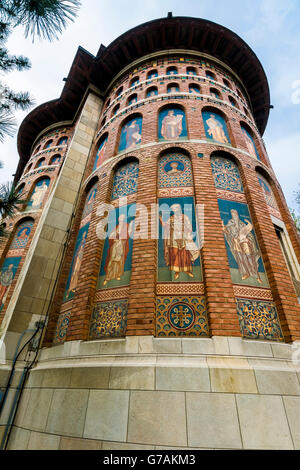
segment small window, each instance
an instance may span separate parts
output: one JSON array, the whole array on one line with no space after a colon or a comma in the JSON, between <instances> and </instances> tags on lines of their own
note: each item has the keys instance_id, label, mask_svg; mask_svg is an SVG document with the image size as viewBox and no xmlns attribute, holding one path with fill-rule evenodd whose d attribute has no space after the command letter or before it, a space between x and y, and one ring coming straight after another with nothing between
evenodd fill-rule
<instances>
[{"instance_id":1,"label":"small window","mask_svg":"<svg viewBox=\"0 0 300 470\"><path fill-rule=\"evenodd\" d=\"M119 104L115 106L112 112L112 116L115 116L117 113L120 107L120 105Z\"/></svg>"},{"instance_id":2,"label":"small window","mask_svg":"<svg viewBox=\"0 0 300 470\"><path fill-rule=\"evenodd\" d=\"M216 99L220 99L220 94L218 90L214 88L211 88L210 91L211 96Z\"/></svg>"},{"instance_id":3,"label":"small window","mask_svg":"<svg viewBox=\"0 0 300 470\"><path fill-rule=\"evenodd\" d=\"M173 84L169 84L167 88L167 93L176 93L180 91L178 84L174 83Z\"/></svg>"},{"instance_id":4,"label":"small window","mask_svg":"<svg viewBox=\"0 0 300 470\"><path fill-rule=\"evenodd\" d=\"M105 116L101 123L101 127L105 125L104 124L106 123L106 118Z\"/></svg>"},{"instance_id":5,"label":"small window","mask_svg":"<svg viewBox=\"0 0 300 470\"><path fill-rule=\"evenodd\" d=\"M149 88L146 92L146 97L149 97L153 96L158 95L158 89L156 87L153 87Z\"/></svg>"},{"instance_id":6,"label":"small window","mask_svg":"<svg viewBox=\"0 0 300 470\"><path fill-rule=\"evenodd\" d=\"M215 81L216 79L215 75L211 72L210 71L206 71L206 77L210 80L211 80Z\"/></svg>"},{"instance_id":7,"label":"small window","mask_svg":"<svg viewBox=\"0 0 300 470\"><path fill-rule=\"evenodd\" d=\"M158 71L156 70L152 70L150 71L149 71L147 75L147 79L151 79L157 77L158 75Z\"/></svg>"},{"instance_id":8,"label":"small window","mask_svg":"<svg viewBox=\"0 0 300 470\"><path fill-rule=\"evenodd\" d=\"M135 95L132 95L128 98L127 105L128 106L132 105L137 102L137 94L133 94Z\"/></svg>"},{"instance_id":9,"label":"small window","mask_svg":"<svg viewBox=\"0 0 300 470\"><path fill-rule=\"evenodd\" d=\"M39 168L45 165L45 160L46 162L45 158L43 158L39 160L38 161L35 168Z\"/></svg>"},{"instance_id":10,"label":"small window","mask_svg":"<svg viewBox=\"0 0 300 470\"><path fill-rule=\"evenodd\" d=\"M45 145L44 148L44 149L49 148L52 146L53 140L48 140Z\"/></svg>"},{"instance_id":11,"label":"small window","mask_svg":"<svg viewBox=\"0 0 300 470\"><path fill-rule=\"evenodd\" d=\"M133 78L130 84L130 88L131 87L135 86L139 84L139 77L134 77L136 78Z\"/></svg>"},{"instance_id":12,"label":"small window","mask_svg":"<svg viewBox=\"0 0 300 470\"><path fill-rule=\"evenodd\" d=\"M189 93L198 94L200 94L201 91L199 86L194 84L190 84L192 85L189 85Z\"/></svg>"},{"instance_id":13,"label":"small window","mask_svg":"<svg viewBox=\"0 0 300 470\"><path fill-rule=\"evenodd\" d=\"M223 82L226 87L230 89L232 89L231 85L228 80L224 79L223 78Z\"/></svg>"},{"instance_id":14,"label":"small window","mask_svg":"<svg viewBox=\"0 0 300 470\"><path fill-rule=\"evenodd\" d=\"M230 103L233 107L237 107L237 103L234 98L233 99L230 95L229 98Z\"/></svg>"},{"instance_id":15,"label":"small window","mask_svg":"<svg viewBox=\"0 0 300 470\"><path fill-rule=\"evenodd\" d=\"M178 74L177 68L175 67L169 67L167 70L166 74L169 75L174 75Z\"/></svg>"},{"instance_id":16,"label":"small window","mask_svg":"<svg viewBox=\"0 0 300 470\"><path fill-rule=\"evenodd\" d=\"M120 96L123 90L123 87L120 87L116 93L116 97Z\"/></svg>"},{"instance_id":17,"label":"small window","mask_svg":"<svg viewBox=\"0 0 300 470\"><path fill-rule=\"evenodd\" d=\"M58 142L58 145L66 145L68 140L69 139L65 136L63 137L61 137Z\"/></svg>"},{"instance_id":18,"label":"small window","mask_svg":"<svg viewBox=\"0 0 300 470\"><path fill-rule=\"evenodd\" d=\"M49 163L51 165L59 164L61 159L61 156L59 154L55 154L57 155L54 155L51 159Z\"/></svg>"},{"instance_id":19,"label":"small window","mask_svg":"<svg viewBox=\"0 0 300 470\"><path fill-rule=\"evenodd\" d=\"M106 104L105 107L106 110L109 106L110 104L110 99L109 99Z\"/></svg>"},{"instance_id":20,"label":"small window","mask_svg":"<svg viewBox=\"0 0 300 470\"><path fill-rule=\"evenodd\" d=\"M188 75L196 75L196 69L193 67L187 67L186 72Z\"/></svg>"},{"instance_id":21,"label":"small window","mask_svg":"<svg viewBox=\"0 0 300 470\"><path fill-rule=\"evenodd\" d=\"M33 154L34 154L38 153L41 147L40 145L34 150Z\"/></svg>"}]
</instances>

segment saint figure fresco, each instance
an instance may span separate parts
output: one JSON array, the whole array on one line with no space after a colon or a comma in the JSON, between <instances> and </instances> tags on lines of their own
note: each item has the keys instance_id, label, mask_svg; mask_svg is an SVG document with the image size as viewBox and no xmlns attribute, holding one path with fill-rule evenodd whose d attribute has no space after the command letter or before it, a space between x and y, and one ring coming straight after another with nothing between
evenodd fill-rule
<instances>
[{"instance_id":1,"label":"saint figure fresco","mask_svg":"<svg viewBox=\"0 0 300 470\"><path fill-rule=\"evenodd\" d=\"M0 272L0 311L2 310L6 301L9 291L10 287L12 283L19 264L22 257L18 257L16 258L7 258L4 262L2 268Z\"/></svg>"},{"instance_id":2,"label":"saint figure fresco","mask_svg":"<svg viewBox=\"0 0 300 470\"><path fill-rule=\"evenodd\" d=\"M229 141L224 131L223 125L220 121L216 119L216 115L212 114L210 114L210 118L205 121L208 127L207 132L209 137L213 139L218 142L225 143L229 144Z\"/></svg>"},{"instance_id":3,"label":"saint figure fresco","mask_svg":"<svg viewBox=\"0 0 300 470\"><path fill-rule=\"evenodd\" d=\"M194 278L193 269L193 265L200 255L200 250L194 240L193 228L190 220L187 215L182 213L181 204L173 204L171 207L171 213L169 219L164 221L162 216L158 217L163 228L164 250L164 256L165 262L169 269L175 273L175 280L177 280L181 272L186 273L190 278Z\"/></svg>"},{"instance_id":4,"label":"saint figure fresco","mask_svg":"<svg viewBox=\"0 0 300 470\"><path fill-rule=\"evenodd\" d=\"M142 118L137 118L128 122L122 129L120 142L119 151L126 150L128 150L134 148L141 143L142 122Z\"/></svg>"},{"instance_id":5,"label":"saint figure fresco","mask_svg":"<svg viewBox=\"0 0 300 470\"><path fill-rule=\"evenodd\" d=\"M223 227L224 235L234 258L238 266L239 271L243 281L254 276L260 285L263 282L260 277L259 272L259 267L258 262L260 258L260 254L253 234L251 233L253 229L252 223L247 220L245 224L239 217L238 211L234 209L230 210L231 218L225 226L222 221Z\"/></svg>"},{"instance_id":6,"label":"saint figure fresco","mask_svg":"<svg viewBox=\"0 0 300 470\"><path fill-rule=\"evenodd\" d=\"M254 143L252 139L248 133L243 127L242 129L249 154L256 159L259 159L257 151Z\"/></svg>"},{"instance_id":7,"label":"saint figure fresco","mask_svg":"<svg viewBox=\"0 0 300 470\"><path fill-rule=\"evenodd\" d=\"M104 269L105 273L105 278L103 283L104 287L109 281L114 280L120 281L124 273L124 269L126 260L129 250L129 239L132 235L133 231L134 219L128 222L125 214L121 214L119 217L119 221L117 226L115 228L111 233L109 237L109 245L108 252Z\"/></svg>"},{"instance_id":8,"label":"saint figure fresco","mask_svg":"<svg viewBox=\"0 0 300 470\"><path fill-rule=\"evenodd\" d=\"M45 194L47 191L49 182L48 180L48 185L46 181L47 180L42 180L41 184L37 183L33 192L29 203L32 209L39 209L42 205Z\"/></svg>"},{"instance_id":9,"label":"saint figure fresco","mask_svg":"<svg viewBox=\"0 0 300 470\"><path fill-rule=\"evenodd\" d=\"M73 293L75 292L78 282L79 274L83 256L84 248L87 236L87 232L86 231L83 235L81 242L76 254L73 262L72 271L70 277L70 282L68 290L68 296L71 292Z\"/></svg>"},{"instance_id":10,"label":"saint figure fresco","mask_svg":"<svg viewBox=\"0 0 300 470\"><path fill-rule=\"evenodd\" d=\"M106 148L107 144L107 139L106 137L100 145L97 153L95 162L93 170L100 167L104 161Z\"/></svg>"},{"instance_id":11,"label":"saint figure fresco","mask_svg":"<svg viewBox=\"0 0 300 470\"><path fill-rule=\"evenodd\" d=\"M169 110L167 115L163 118L161 125L161 135L167 140L174 140L178 138L181 134L183 129L182 125L183 115L178 113L176 116L174 110Z\"/></svg>"}]
</instances>

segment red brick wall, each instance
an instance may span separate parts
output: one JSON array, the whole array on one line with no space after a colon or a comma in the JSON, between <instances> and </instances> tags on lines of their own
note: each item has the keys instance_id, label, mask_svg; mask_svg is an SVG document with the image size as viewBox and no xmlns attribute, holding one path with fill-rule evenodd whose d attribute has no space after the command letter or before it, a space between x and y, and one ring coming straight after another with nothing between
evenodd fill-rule
<instances>
[{"instance_id":1,"label":"red brick wall","mask_svg":"<svg viewBox=\"0 0 300 470\"><path fill-rule=\"evenodd\" d=\"M294 228L283 196L271 166L262 141L248 107L249 118L242 115L246 101L237 96L237 81L220 70L212 70L220 84L225 76L233 92L217 84L210 83L205 77L205 70L210 68L196 66L197 74L204 80L198 83L192 75L183 79L172 75L169 80L154 80L150 83L140 84L134 89L128 90L130 81L137 74L142 82L151 68L157 69L160 75L164 75L168 66L173 65L177 66L179 74L184 74L189 64L180 63L151 66L138 73L130 72L118 82L107 96L106 101L110 100L99 119L99 130L92 149L83 184L81 201L74 221L53 304L44 344L51 344L59 312L72 311L66 340L87 339L91 313L95 300L97 278L101 261L103 242L97 239L96 228L99 218L96 214L97 206L102 202L109 202L110 198L114 164L128 156L136 157L139 161L139 177L136 201L149 206L157 201L157 159L163 150L174 147L183 149L189 153L192 163L196 204L204 204L204 232L205 242L201 252L206 300L211 334L240 336L234 291L229 269L225 244L210 161L211 154L216 150L225 151L234 157L239 166L245 189L245 194L275 303L277 308L286 342L300 338L300 310L293 285L274 230L271 218L257 178L256 169L260 167L272 186L279 208L298 258L300 254L299 238ZM133 247L131 280L129 289L127 335L151 335L155 333L156 270L157 244L155 240L135 240ZM99 179L96 200L94 206L77 288L74 299L67 304L61 304L79 227L84 200L85 187L96 174ZM158 142L158 116L160 108L168 104L179 105L185 110L188 129L188 140L174 145ZM206 141L201 111L207 107L221 111L226 117L232 146L224 146ZM140 113L143 117L143 126L141 148L118 154L119 137L122 124L133 113ZM218 89L226 105L204 96L199 99L190 99L191 94L179 99L169 96L165 99L160 95L166 93L167 85L172 82L177 83L182 93L188 93L190 83L195 83L201 86L201 95L210 95L210 87ZM251 131L261 158L260 162L249 156L240 123L246 123ZM92 173L99 140L105 132L109 132L104 164ZM143 106L138 106L145 97L146 89L157 85L158 95L145 102ZM127 107L128 96L137 93L138 102L135 106ZM111 113L117 103L121 104L116 118L111 119ZM229 95L234 97L240 112L229 104ZM122 84L123 92L115 103L115 93ZM197 154L204 154L200 159Z\"/></svg>"}]
</instances>

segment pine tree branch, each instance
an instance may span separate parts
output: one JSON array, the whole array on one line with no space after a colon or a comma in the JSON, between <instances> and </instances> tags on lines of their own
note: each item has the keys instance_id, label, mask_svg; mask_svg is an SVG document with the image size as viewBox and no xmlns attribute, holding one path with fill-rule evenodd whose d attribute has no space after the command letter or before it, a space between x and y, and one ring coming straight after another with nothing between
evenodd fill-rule
<instances>
[{"instance_id":1,"label":"pine tree branch","mask_svg":"<svg viewBox=\"0 0 300 470\"><path fill-rule=\"evenodd\" d=\"M57 38L67 26L68 22L73 21L77 15L77 12L81 4L80 0L16 0L13 2L15 5L15 12L17 15L16 25L22 24L25 28L25 37L31 36L34 42L35 37L44 38L50 41Z\"/></svg>"}]
</instances>

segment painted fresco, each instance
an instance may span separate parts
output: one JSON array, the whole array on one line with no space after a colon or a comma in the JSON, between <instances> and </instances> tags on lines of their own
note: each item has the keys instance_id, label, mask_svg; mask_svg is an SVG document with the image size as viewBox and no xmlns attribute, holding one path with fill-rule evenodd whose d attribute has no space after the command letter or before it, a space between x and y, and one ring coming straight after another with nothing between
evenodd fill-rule
<instances>
[{"instance_id":1,"label":"painted fresco","mask_svg":"<svg viewBox=\"0 0 300 470\"><path fill-rule=\"evenodd\" d=\"M205 129L206 137L220 143L230 144L230 139L226 123L224 118L219 114L209 111L203 111L202 113L204 125Z\"/></svg>"},{"instance_id":2,"label":"painted fresco","mask_svg":"<svg viewBox=\"0 0 300 470\"><path fill-rule=\"evenodd\" d=\"M156 89L151 89L147 91L147 97L149 97L153 96L158 95L158 90Z\"/></svg>"},{"instance_id":3,"label":"painted fresco","mask_svg":"<svg viewBox=\"0 0 300 470\"><path fill-rule=\"evenodd\" d=\"M95 200L97 189L98 181L90 189L87 194L81 220L80 228L77 237L74 252L64 295L63 302L70 300L74 297L78 281L83 255L88 233L89 227L90 216L92 211Z\"/></svg>"},{"instance_id":4,"label":"painted fresco","mask_svg":"<svg viewBox=\"0 0 300 470\"><path fill-rule=\"evenodd\" d=\"M169 85L167 89L167 93L175 93L180 91L179 87L177 86L179 85Z\"/></svg>"},{"instance_id":5,"label":"painted fresco","mask_svg":"<svg viewBox=\"0 0 300 470\"><path fill-rule=\"evenodd\" d=\"M97 152L95 161L94 165L93 170L94 171L101 166L104 161L108 138L107 136L100 144Z\"/></svg>"},{"instance_id":6,"label":"painted fresco","mask_svg":"<svg viewBox=\"0 0 300 470\"><path fill-rule=\"evenodd\" d=\"M66 338L68 327L70 322L71 312L66 312L59 315L55 332L54 340L54 344L58 344L64 342Z\"/></svg>"},{"instance_id":7,"label":"painted fresco","mask_svg":"<svg viewBox=\"0 0 300 470\"><path fill-rule=\"evenodd\" d=\"M159 229L158 252L158 282L197 282L202 281L199 240L195 215L194 199L191 197L183 197L181 198L165 198L159 199Z\"/></svg>"},{"instance_id":8,"label":"painted fresco","mask_svg":"<svg viewBox=\"0 0 300 470\"><path fill-rule=\"evenodd\" d=\"M260 160L259 154L256 147L255 143L250 133L242 126L241 127L245 140L249 154L254 158Z\"/></svg>"},{"instance_id":9,"label":"painted fresco","mask_svg":"<svg viewBox=\"0 0 300 470\"><path fill-rule=\"evenodd\" d=\"M160 140L172 140L183 139L187 138L187 127L185 114L183 110L173 107L175 108L168 108L164 110L159 113L158 128L159 129L158 136Z\"/></svg>"},{"instance_id":10,"label":"painted fresco","mask_svg":"<svg viewBox=\"0 0 300 470\"><path fill-rule=\"evenodd\" d=\"M156 298L156 333L158 337L177 337L183 336L198 337L200 336L205 337L209 336L209 329L206 308L205 296L162 296Z\"/></svg>"},{"instance_id":11,"label":"painted fresco","mask_svg":"<svg viewBox=\"0 0 300 470\"><path fill-rule=\"evenodd\" d=\"M189 187L193 186L191 163L189 157L179 153L171 153L166 155L159 160L158 169L158 188L177 187Z\"/></svg>"},{"instance_id":12,"label":"painted fresco","mask_svg":"<svg viewBox=\"0 0 300 470\"><path fill-rule=\"evenodd\" d=\"M239 171L237 165L229 159L219 156L211 156L211 164L215 185L215 187L221 189L240 193L244 192L242 183Z\"/></svg>"},{"instance_id":13,"label":"painted fresco","mask_svg":"<svg viewBox=\"0 0 300 470\"><path fill-rule=\"evenodd\" d=\"M49 164L58 164L60 162L61 158L60 156L56 156L51 159L51 163Z\"/></svg>"},{"instance_id":14,"label":"painted fresco","mask_svg":"<svg viewBox=\"0 0 300 470\"><path fill-rule=\"evenodd\" d=\"M40 209L43 203L44 198L47 191L50 183L50 179L48 178L43 178L36 184L26 208L26 210L36 210Z\"/></svg>"},{"instance_id":15,"label":"painted fresco","mask_svg":"<svg viewBox=\"0 0 300 470\"><path fill-rule=\"evenodd\" d=\"M265 178L261 175L258 174L257 176L258 176L259 183L262 189L267 205L275 209L279 210L276 202L275 197L271 188L269 184Z\"/></svg>"},{"instance_id":16,"label":"painted fresco","mask_svg":"<svg viewBox=\"0 0 300 470\"><path fill-rule=\"evenodd\" d=\"M131 274L132 250L133 245L134 223L135 217L136 203L125 206L118 207L110 212L108 218L107 233L107 237L104 243L102 258L97 287L99 289L111 288L129 285Z\"/></svg>"},{"instance_id":17,"label":"painted fresco","mask_svg":"<svg viewBox=\"0 0 300 470\"><path fill-rule=\"evenodd\" d=\"M89 191L87 195L83 211L81 220L83 221L87 216L91 214L93 207L97 191L97 187L98 183L99 182L95 183Z\"/></svg>"},{"instance_id":18,"label":"painted fresco","mask_svg":"<svg viewBox=\"0 0 300 470\"><path fill-rule=\"evenodd\" d=\"M28 241L34 222L31 220L23 222L18 226L18 227L9 249L10 250L21 250L25 248L28 242Z\"/></svg>"},{"instance_id":19,"label":"painted fresco","mask_svg":"<svg viewBox=\"0 0 300 470\"><path fill-rule=\"evenodd\" d=\"M9 257L5 259L0 272L0 313L3 308L9 292L12 283L22 257Z\"/></svg>"},{"instance_id":20,"label":"painted fresco","mask_svg":"<svg viewBox=\"0 0 300 470\"><path fill-rule=\"evenodd\" d=\"M141 144L142 132L142 117L136 117L125 124L122 128L121 132L119 148L119 152L126 150L134 149L136 147Z\"/></svg>"},{"instance_id":21,"label":"painted fresco","mask_svg":"<svg viewBox=\"0 0 300 470\"><path fill-rule=\"evenodd\" d=\"M218 201L226 245L229 264L233 283L251 286L256 286L269 287L268 282L260 252L247 205L245 204L232 201L219 199Z\"/></svg>"},{"instance_id":22,"label":"painted fresco","mask_svg":"<svg viewBox=\"0 0 300 470\"><path fill-rule=\"evenodd\" d=\"M82 261L84 250L89 228L89 223L81 227L79 231L76 242L75 249L71 265L64 295L63 302L70 300L74 297L78 281L80 269Z\"/></svg>"},{"instance_id":23,"label":"painted fresco","mask_svg":"<svg viewBox=\"0 0 300 470\"><path fill-rule=\"evenodd\" d=\"M189 93L196 94L200 94L200 88L196 85L190 85L189 88Z\"/></svg>"},{"instance_id":24,"label":"painted fresco","mask_svg":"<svg viewBox=\"0 0 300 470\"><path fill-rule=\"evenodd\" d=\"M90 327L89 338L92 339L96 339L106 337L121 337L125 335L126 328L127 324L127 305L128 303L126 299L125 299L115 301L98 303L95 307L92 314Z\"/></svg>"},{"instance_id":25,"label":"painted fresco","mask_svg":"<svg viewBox=\"0 0 300 470\"><path fill-rule=\"evenodd\" d=\"M113 200L136 193L137 191L138 182L139 166L138 162L130 162L120 167L116 172L114 176L112 194L111 199Z\"/></svg>"},{"instance_id":26,"label":"painted fresco","mask_svg":"<svg viewBox=\"0 0 300 470\"><path fill-rule=\"evenodd\" d=\"M275 305L271 302L256 300L240 299L236 299L239 322L243 337L254 339L277 341L282 341L284 340L278 315Z\"/></svg>"}]
</instances>

